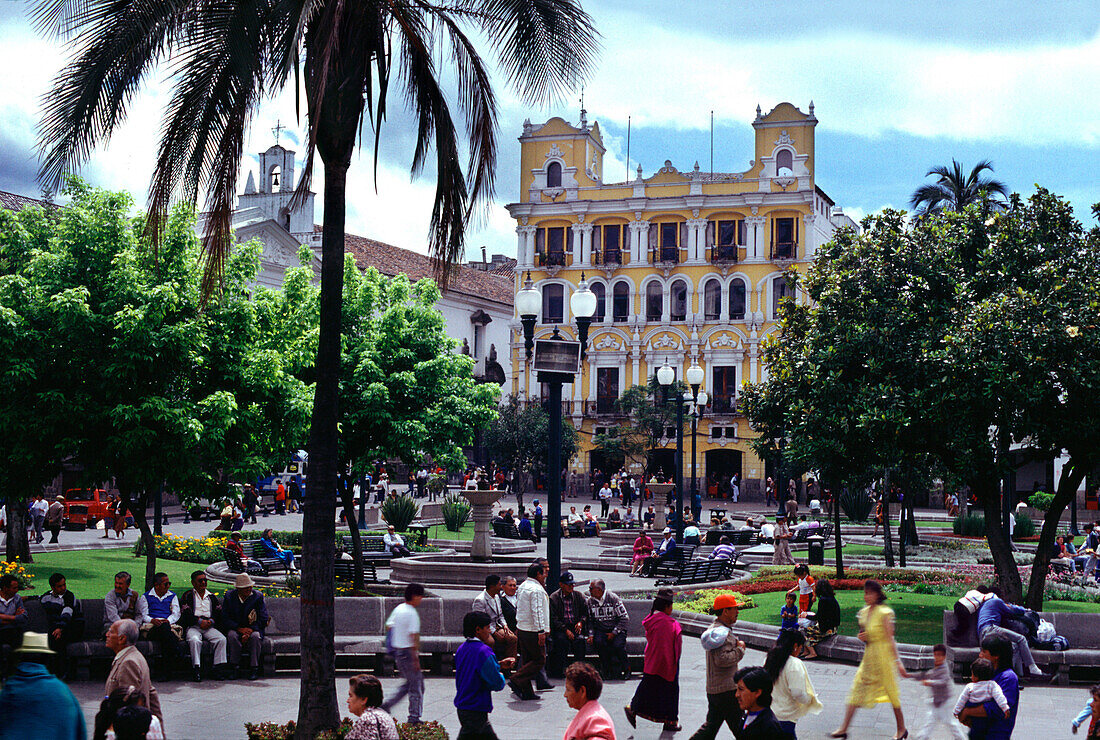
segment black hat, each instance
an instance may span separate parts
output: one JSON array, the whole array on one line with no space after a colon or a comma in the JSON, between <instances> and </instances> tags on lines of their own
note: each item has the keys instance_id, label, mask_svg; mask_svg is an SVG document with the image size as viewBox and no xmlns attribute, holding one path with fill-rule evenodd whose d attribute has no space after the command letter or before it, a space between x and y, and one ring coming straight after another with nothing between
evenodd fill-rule
<instances>
[{"instance_id":1,"label":"black hat","mask_svg":"<svg viewBox=\"0 0 1100 740\"><path fill-rule=\"evenodd\" d=\"M569 585L574 584L575 580L573 574L569 571L563 571L560 575L559 579L559 583Z\"/></svg>"}]
</instances>

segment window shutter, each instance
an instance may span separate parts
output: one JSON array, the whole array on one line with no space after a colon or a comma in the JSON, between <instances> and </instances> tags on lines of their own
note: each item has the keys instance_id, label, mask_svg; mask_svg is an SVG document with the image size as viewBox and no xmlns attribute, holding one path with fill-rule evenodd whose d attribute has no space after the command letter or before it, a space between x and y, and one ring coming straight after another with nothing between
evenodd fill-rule
<instances>
[{"instance_id":1,"label":"window shutter","mask_svg":"<svg viewBox=\"0 0 1100 740\"><path fill-rule=\"evenodd\" d=\"M628 252L632 250L632 245L634 229L628 224L622 227L622 240L621 242L623 250Z\"/></svg>"},{"instance_id":2,"label":"window shutter","mask_svg":"<svg viewBox=\"0 0 1100 740\"><path fill-rule=\"evenodd\" d=\"M536 231L536 253L541 254L545 254L546 233L546 229L542 228L538 228Z\"/></svg>"},{"instance_id":3,"label":"window shutter","mask_svg":"<svg viewBox=\"0 0 1100 740\"><path fill-rule=\"evenodd\" d=\"M563 251L567 253L572 253L574 246L574 241L573 236L574 230L572 226L570 226L565 228L565 241L563 247Z\"/></svg>"},{"instance_id":4,"label":"window shutter","mask_svg":"<svg viewBox=\"0 0 1100 740\"><path fill-rule=\"evenodd\" d=\"M716 242L716 236L717 226L715 221L712 220L707 222L705 234L705 246L708 248L713 248Z\"/></svg>"},{"instance_id":5,"label":"window shutter","mask_svg":"<svg viewBox=\"0 0 1100 740\"><path fill-rule=\"evenodd\" d=\"M603 226L594 226L592 232L592 248L593 254L598 254L601 246Z\"/></svg>"},{"instance_id":6,"label":"window shutter","mask_svg":"<svg viewBox=\"0 0 1100 740\"><path fill-rule=\"evenodd\" d=\"M688 225L684 222L680 224L678 247L684 248L689 245L688 230Z\"/></svg>"},{"instance_id":7,"label":"window shutter","mask_svg":"<svg viewBox=\"0 0 1100 740\"><path fill-rule=\"evenodd\" d=\"M737 244L740 246L746 246L745 231L745 227L746 225L744 219L739 219L737 222Z\"/></svg>"},{"instance_id":8,"label":"window shutter","mask_svg":"<svg viewBox=\"0 0 1100 740\"><path fill-rule=\"evenodd\" d=\"M651 223L649 227L648 240L648 248L652 249L659 246L659 225L655 223Z\"/></svg>"}]
</instances>

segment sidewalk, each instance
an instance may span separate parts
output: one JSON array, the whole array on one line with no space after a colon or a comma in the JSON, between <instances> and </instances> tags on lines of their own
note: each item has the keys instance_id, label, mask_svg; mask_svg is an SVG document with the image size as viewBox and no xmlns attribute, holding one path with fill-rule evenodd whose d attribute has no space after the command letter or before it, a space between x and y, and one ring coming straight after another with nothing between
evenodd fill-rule
<instances>
[{"instance_id":1,"label":"sidewalk","mask_svg":"<svg viewBox=\"0 0 1100 740\"><path fill-rule=\"evenodd\" d=\"M245 739L244 722L285 721L296 719L300 685L296 674L284 674L254 682L165 683L157 685L165 715L167 736L173 740ZM630 729L621 708L630 701L638 681L606 683L601 702L613 717L619 739L688 738L702 722L706 713L704 654L697 638L686 637L680 667L680 721L685 730L677 735L662 734L660 726L639 720L637 730ZM507 690L494 695L493 725L501 740L555 740L561 738L573 714L564 700L562 681L555 681L556 689L542 693L539 702L519 702ZM1020 714L1014 737L1070 738L1070 722L1087 699L1087 688L1083 688L1031 687L1022 693ZM798 723L799 738L823 737L839 725L856 667L811 661L806 664L818 695L826 708L821 714L808 716ZM453 707L454 677L426 677L424 719L442 722L454 739L460 727ZM852 740L888 738L894 733L893 715L888 705L880 705L874 709L858 711L850 733ZM928 690L912 680L901 681L902 700L911 734L923 724ZM102 696L102 682L86 682L71 685L83 707L90 725ZM346 716L347 673L339 673L336 688L342 716ZM762 652L750 651L741 665L762 665L764 656ZM382 679L387 696L401 684L399 678ZM407 703L403 701L396 706L395 717L404 721ZM728 737L728 730L723 730L718 737Z\"/></svg>"}]
</instances>

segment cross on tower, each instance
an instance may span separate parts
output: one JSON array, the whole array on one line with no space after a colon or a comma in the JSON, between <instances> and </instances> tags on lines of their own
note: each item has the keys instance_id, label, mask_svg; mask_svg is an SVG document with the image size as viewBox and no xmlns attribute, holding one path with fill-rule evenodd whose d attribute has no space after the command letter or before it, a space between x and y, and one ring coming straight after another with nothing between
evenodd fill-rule
<instances>
[{"instance_id":1,"label":"cross on tower","mask_svg":"<svg viewBox=\"0 0 1100 740\"><path fill-rule=\"evenodd\" d=\"M281 131L286 129L286 127L282 126L280 120L277 120L277 125L271 129L274 134L276 138L276 145L278 145Z\"/></svg>"}]
</instances>

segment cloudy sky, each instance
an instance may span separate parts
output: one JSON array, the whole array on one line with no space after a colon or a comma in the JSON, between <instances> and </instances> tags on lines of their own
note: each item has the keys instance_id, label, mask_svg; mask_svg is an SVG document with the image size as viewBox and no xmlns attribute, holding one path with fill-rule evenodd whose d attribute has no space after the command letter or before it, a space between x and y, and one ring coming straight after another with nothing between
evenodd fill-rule
<instances>
[{"instance_id":1,"label":"cloudy sky","mask_svg":"<svg viewBox=\"0 0 1100 740\"><path fill-rule=\"evenodd\" d=\"M751 121L758 103L766 110L786 99L804 110L812 98L817 108L817 183L855 217L891 206L902 207L929 167L957 158L967 166L987 157L1011 189L1027 193L1038 183L1070 199L1082 220L1100 194L1100 4L1094 0L1020 3L1013 1L926 0L920 3L624 0L584 1L603 37L598 66L584 93L590 121L599 120L609 149L603 172L608 180L623 179L626 169L626 122L632 116L630 160L650 174L667 159L682 169L708 164L710 113L715 112L715 170L742 171L753 156ZM24 1L0 0L0 69L0 189L37 195L35 143L39 104L66 57L65 47L34 32ZM396 109L384 128L376 190L371 172L372 150L361 151L349 179L348 230L423 252L432 199L432 173L411 181L408 118ZM468 257L475 258L481 249L515 255L514 226L502 205L518 198L518 135L525 117L537 122L555 114L576 122L579 92L544 110L527 109L502 86L497 197L468 235ZM167 86L155 79L134 103L126 126L88 162L82 175L100 186L131 191L139 205L144 201ZM291 127L282 140L293 148L300 137L292 93L267 101L251 128L247 152L258 152L270 145L276 119Z\"/></svg>"}]
</instances>

